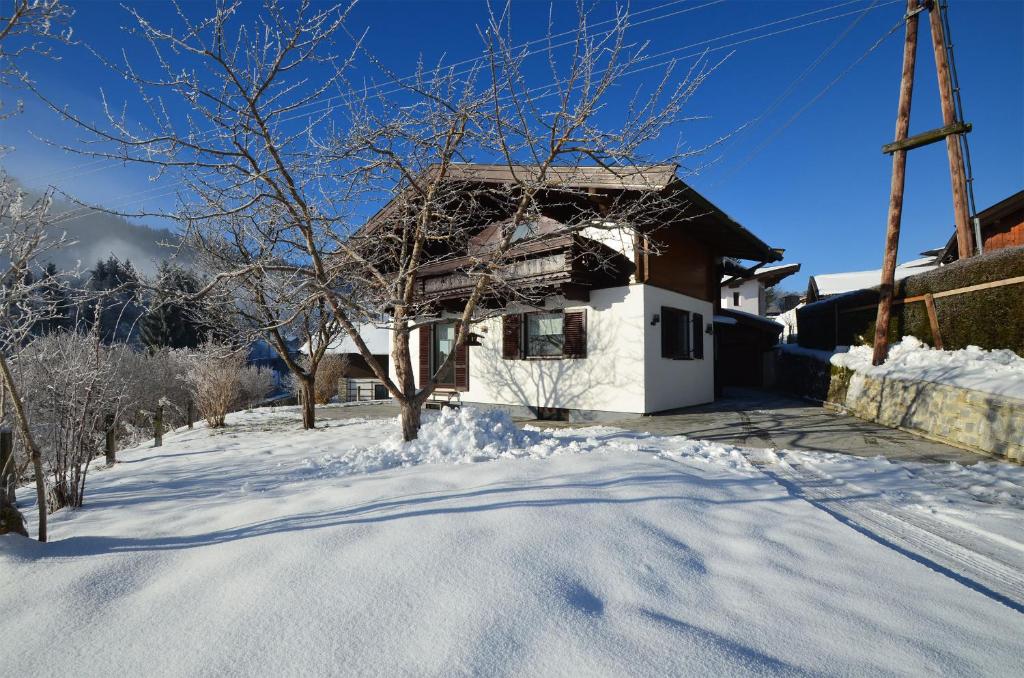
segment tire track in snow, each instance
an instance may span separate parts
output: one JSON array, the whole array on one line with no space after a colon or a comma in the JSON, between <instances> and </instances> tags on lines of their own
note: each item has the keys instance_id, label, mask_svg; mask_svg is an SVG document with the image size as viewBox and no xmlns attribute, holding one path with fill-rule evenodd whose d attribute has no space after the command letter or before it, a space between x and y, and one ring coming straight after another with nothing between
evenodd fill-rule
<instances>
[{"instance_id":1,"label":"tire track in snow","mask_svg":"<svg viewBox=\"0 0 1024 678\"><path fill-rule=\"evenodd\" d=\"M837 481L803 465L786 460L773 464L747 457L764 473L782 486L793 496L804 500L866 536L1019 612L1024 614L1024 572L1014 564L1017 560L997 543L982 538L979 534L898 506L876 494L866 492L854 485Z\"/></svg>"}]
</instances>

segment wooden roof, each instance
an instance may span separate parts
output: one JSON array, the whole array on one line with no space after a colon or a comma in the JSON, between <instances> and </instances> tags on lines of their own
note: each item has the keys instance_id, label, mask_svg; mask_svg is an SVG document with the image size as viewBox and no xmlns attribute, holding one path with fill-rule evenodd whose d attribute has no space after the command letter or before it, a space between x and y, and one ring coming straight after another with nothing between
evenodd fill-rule
<instances>
[{"instance_id":1,"label":"wooden roof","mask_svg":"<svg viewBox=\"0 0 1024 678\"><path fill-rule=\"evenodd\" d=\"M672 163L658 165L634 166L617 168L600 166L553 166L548 168L544 183L554 187L572 189L650 190L660 191L669 185L675 177L677 166ZM499 185L512 183L518 180L537 180L539 176L538 165L513 165L466 163L457 163L450 166L449 173L452 179Z\"/></svg>"},{"instance_id":2,"label":"wooden roof","mask_svg":"<svg viewBox=\"0 0 1024 678\"><path fill-rule=\"evenodd\" d=\"M719 255L767 263L782 260L783 251L772 248L676 176L678 167L674 164L653 164L640 166L613 168L601 166L554 166L547 169L545 184L557 189L597 191L633 191L662 193L675 202L674 215L666 219L665 225L684 228L699 239L711 245ZM449 166L448 175L452 181L498 186L513 183L524 178L535 180L539 171L536 165L508 165L473 163L456 163ZM386 221L398 204L394 198L370 219L364 228L366 232L372 231ZM425 172L438 171L436 165Z\"/></svg>"}]
</instances>

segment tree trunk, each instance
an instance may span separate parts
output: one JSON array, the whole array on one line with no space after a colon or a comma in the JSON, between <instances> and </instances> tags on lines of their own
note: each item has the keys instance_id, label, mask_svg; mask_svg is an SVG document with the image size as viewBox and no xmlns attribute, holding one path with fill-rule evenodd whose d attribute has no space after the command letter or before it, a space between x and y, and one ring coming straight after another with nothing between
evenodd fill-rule
<instances>
[{"instance_id":1,"label":"tree trunk","mask_svg":"<svg viewBox=\"0 0 1024 678\"><path fill-rule=\"evenodd\" d=\"M421 424L421 415L422 401L417 393L415 378L416 371L413 367L409 347L409 330L407 326L395 329L393 336L392 358L396 374L396 385L401 393L393 394L400 405L403 442L417 439Z\"/></svg>"},{"instance_id":2,"label":"tree trunk","mask_svg":"<svg viewBox=\"0 0 1024 678\"><path fill-rule=\"evenodd\" d=\"M303 429L309 429L315 428L315 386L313 377L303 376L301 379L301 390L300 395L302 411Z\"/></svg>"},{"instance_id":3,"label":"tree trunk","mask_svg":"<svg viewBox=\"0 0 1024 678\"><path fill-rule=\"evenodd\" d=\"M163 426L163 405L157 405L154 416L153 424L154 426L154 447L158 447L162 446Z\"/></svg>"},{"instance_id":4,"label":"tree trunk","mask_svg":"<svg viewBox=\"0 0 1024 678\"><path fill-rule=\"evenodd\" d=\"M421 425L421 418L422 410L420 405L404 401L401 404L401 422L403 441L408 442L417 438Z\"/></svg>"},{"instance_id":5,"label":"tree trunk","mask_svg":"<svg viewBox=\"0 0 1024 678\"><path fill-rule=\"evenodd\" d=\"M13 455L13 435L9 429L3 427L0 431L0 534L15 533L28 538L28 533L24 524L24 518L17 508L15 498L15 465Z\"/></svg>"},{"instance_id":6,"label":"tree trunk","mask_svg":"<svg viewBox=\"0 0 1024 678\"><path fill-rule=\"evenodd\" d=\"M0 352L0 373L6 386L25 445L29 450L34 472L37 495L38 515L38 541L47 542L47 514L45 481L42 465L41 452L32 436L24 406L19 396L5 356Z\"/></svg>"}]
</instances>

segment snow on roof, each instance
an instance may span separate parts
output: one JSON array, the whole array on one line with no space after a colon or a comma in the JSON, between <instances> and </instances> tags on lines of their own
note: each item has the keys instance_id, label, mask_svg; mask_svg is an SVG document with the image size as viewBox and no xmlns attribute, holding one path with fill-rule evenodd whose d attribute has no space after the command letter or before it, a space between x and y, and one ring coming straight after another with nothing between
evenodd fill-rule
<instances>
[{"instance_id":1,"label":"snow on roof","mask_svg":"<svg viewBox=\"0 0 1024 678\"><path fill-rule=\"evenodd\" d=\"M358 332L373 355L387 355L390 351L390 329L366 324L358 326ZM359 353L351 337L343 331L342 334L335 338L328 347L327 352L333 354ZM304 354L308 354L308 342L299 349Z\"/></svg>"},{"instance_id":2,"label":"snow on roof","mask_svg":"<svg viewBox=\"0 0 1024 678\"><path fill-rule=\"evenodd\" d=\"M775 266L761 267L753 270L750 276L742 278L732 275L726 275L721 278L722 283L728 282L738 285L744 282L752 280L761 280L768 285L772 285L776 284L783 279L799 271L801 267L801 263L792 263Z\"/></svg>"},{"instance_id":3,"label":"snow on roof","mask_svg":"<svg viewBox=\"0 0 1024 678\"><path fill-rule=\"evenodd\" d=\"M829 296L878 286L881 281L881 269L874 270L815 275L810 277L814 282L820 296ZM895 272L895 280L899 280L910 276L937 268L934 256L910 261L897 266Z\"/></svg>"},{"instance_id":4,"label":"snow on roof","mask_svg":"<svg viewBox=\"0 0 1024 678\"><path fill-rule=\"evenodd\" d=\"M723 324L734 324L723 321L719 321L720 317L735 319L735 318L746 319L769 325L778 325L781 330L782 324L772 319L755 314L733 308L719 310L720 315L715 315L715 322L723 322Z\"/></svg>"}]
</instances>

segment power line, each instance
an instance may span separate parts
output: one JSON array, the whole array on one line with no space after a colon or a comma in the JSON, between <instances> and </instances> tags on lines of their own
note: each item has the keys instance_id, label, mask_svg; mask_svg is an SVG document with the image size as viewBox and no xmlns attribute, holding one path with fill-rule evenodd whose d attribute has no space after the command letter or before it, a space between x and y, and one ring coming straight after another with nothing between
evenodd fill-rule
<instances>
[{"instance_id":1,"label":"power line","mask_svg":"<svg viewBox=\"0 0 1024 678\"><path fill-rule=\"evenodd\" d=\"M865 11L858 9L777 30L705 49L701 51L675 57L627 71L624 75L631 75L651 69L670 65L680 60L704 56L709 53L715 52L805 28L859 13ZM703 45L797 19L820 13L824 10L819 9L741 30L732 32L654 54L648 58L653 59L697 46ZM155 187L121 197L133 197L131 201L122 201L116 204L128 206L137 203L136 196L145 200L155 200L175 195L185 182L179 181L174 189L168 191L165 187ZM83 206L58 215L54 223L62 223L79 218L99 208ZM551 83L526 90L523 94L528 94L541 90L548 90L557 87L558 83ZM535 101L555 93L549 92L531 98L526 101ZM299 117L325 111L330 107L326 107L319 111L312 111ZM901 0L890 0L878 6L893 4ZM118 212L127 211L127 207L112 210ZM847 5L860 0L851 0L842 4ZM155 192L155 195L145 195Z\"/></svg>"},{"instance_id":2,"label":"power line","mask_svg":"<svg viewBox=\"0 0 1024 678\"><path fill-rule=\"evenodd\" d=\"M830 90L899 29L905 24L902 16L899 21L895 24L862 53L859 57L852 62L813 97L799 109L785 122L774 130L749 154L745 157L743 161L715 183L715 187L745 167L803 114L827 94Z\"/></svg>"},{"instance_id":3,"label":"power line","mask_svg":"<svg viewBox=\"0 0 1024 678\"><path fill-rule=\"evenodd\" d=\"M878 4L879 0L874 0L871 5L863 10L852 22L848 24L830 44L793 80L787 86L768 106L752 119L741 126L739 134L732 139L723 150L718 159L719 160L727 153L730 147L734 146L739 135L756 127L763 119L772 114L821 63L828 57Z\"/></svg>"}]
</instances>

